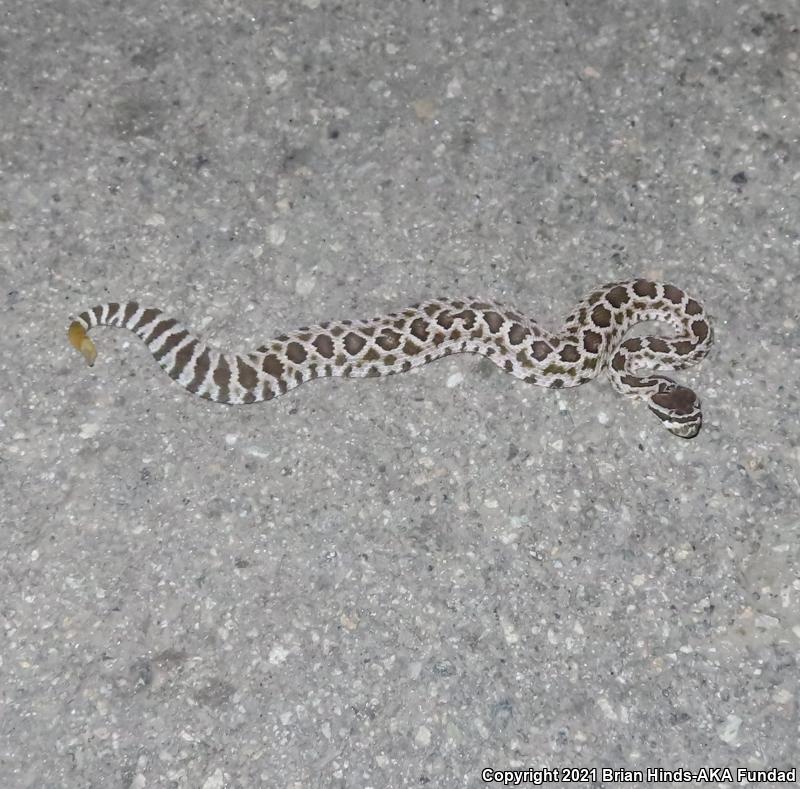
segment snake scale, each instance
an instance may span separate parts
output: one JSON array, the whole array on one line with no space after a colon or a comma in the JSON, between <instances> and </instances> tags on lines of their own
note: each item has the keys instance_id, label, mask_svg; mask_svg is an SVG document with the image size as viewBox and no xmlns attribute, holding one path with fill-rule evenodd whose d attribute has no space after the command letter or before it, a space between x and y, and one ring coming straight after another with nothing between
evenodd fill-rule
<instances>
[{"instance_id":1,"label":"snake scale","mask_svg":"<svg viewBox=\"0 0 800 789\"><path fill-rule=\"evenodd\" d=\"M311 379L323 377L378 377L406 371L452 353L479 353L516 378L541 386L557 388L581 385L606 371L616 391L645 402L671 433L688 439L697 435L703 422L699 400L693 391L654 371L676 370L698 363L708 352L713 341L713 330L701 304L677 287L644 278L602 285L579 303L557 333L550 333L511 307L477 298L436 298L369 320L338 320L307 326L277 337L250 353L236 354L218 351L158 309L141 307L137 302L100 304L79 314L69 326L69 340L92 366L97 352L86 332L99 324L127 328L142 339L162 368L184 388L216 403L240 404L270 400ZM674 335L624 338L633 325L645 321L660 321L669 325Z\"/></svg>"}]
</instances>

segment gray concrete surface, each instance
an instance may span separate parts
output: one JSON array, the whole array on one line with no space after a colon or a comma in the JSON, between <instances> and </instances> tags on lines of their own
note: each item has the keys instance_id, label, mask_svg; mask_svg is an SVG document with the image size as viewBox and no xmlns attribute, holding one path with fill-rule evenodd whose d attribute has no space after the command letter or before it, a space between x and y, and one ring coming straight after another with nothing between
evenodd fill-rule
<instances>
[{"instance_id":1,"label":"gray concrete surface","mask_svg":"<svg viewBox=\"0 0 800 789\"><path fill-rule=\"evenodd\" d=\"M0 19L0 276L2 280L2 461L0 786L5 787L481 787L481 768L797 767L799 614L797 369L800 241L800 36L793 2L278 2L5 2ZM269 404L231 409L191 397L166 378L134 336L111 329L95 332L100 359L90 370L65 342L68 316L101 300L134 298L167 309L222 345L243 349L310 320L374 315L433 294L484 293L555 325L579 297L603 281L639 274L667 279L699 296L714 315L718 343L702 367L678 376L704 397L706 428L693 443L674 438L602 381L561 393L524 385L474 357L452 357L409 375L376 381L320 381Z\"/></svg>"}]
</instances>

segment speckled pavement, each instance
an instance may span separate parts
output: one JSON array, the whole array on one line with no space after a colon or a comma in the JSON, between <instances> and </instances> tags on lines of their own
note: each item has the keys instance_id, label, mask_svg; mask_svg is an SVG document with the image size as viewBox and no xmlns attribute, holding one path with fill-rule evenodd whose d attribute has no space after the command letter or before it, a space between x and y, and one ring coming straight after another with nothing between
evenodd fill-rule
<instances>
[{"instance_id":1,"label":"speckled pavement","mask_svg":"<svg viewBox=\"0 0 800 789\"><path fill-rule=\"evenodd\" d=\"M800 286L800 31L794 2L326 2L70 2L5 0L0 18L0 274L4 315L0 346L0 611L0 787L278 787L483 787L497 770L530 770L586 768L575 785L629 786L647 768L787 770L797 766L800 623L798 358ZM375 381L318 380L268 404L230 408L191 397L162 373L136 337L116 329L97 330L98 362L89 369L65 341L69 316L100 301L134 299L163 308L221 346L244 349L310 321L375 315L433 295L476 294L505 301L552 327L595 285L638 275L674 282L701 298L714 319L717 344L701 366L674 376L701 395L707 420L698 438L682 442L602 380L560 392L524 385L475 356L454 356L409 374Z\"/></svg>"}]
</instances>

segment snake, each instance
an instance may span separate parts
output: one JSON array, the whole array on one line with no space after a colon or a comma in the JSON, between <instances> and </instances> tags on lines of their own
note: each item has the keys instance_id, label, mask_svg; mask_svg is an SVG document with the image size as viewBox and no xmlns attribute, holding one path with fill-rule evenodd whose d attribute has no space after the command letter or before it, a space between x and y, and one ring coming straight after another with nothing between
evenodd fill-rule
<instances>
[{"instance_id":1,"label":"snake","mask_svg":"<svg viewBox=\"0 0 800 789\"><path fill-rule=\"evenodd\" d=\"M140 306L137 301L102 303L76 315L69 324L68 339L91 367L98 353L87 332L96 326L114 326L130 330L142 339L162 369L186 390L216 403L245 404L271 400L312 379L327 377L381 377L410 370L439 358L458 353L480 354L514 377L533 384L556 389L581 385L606 372L616 392L645 403L671 434L684 438L695 438L703 424L700 400L693 390L660 373L695 365L707 355L713 342L712 326L701 303L676 286L643 278L601 285L580 301L555 334L548 331L517 310L497 302L470 297L430 299L372 319L325 321L278 336L249 353L228 353L216 349L159 309ZM675 333L668 336L626 336L635 324L651 321L663 322Z\"/></svg>"}]
</instances>

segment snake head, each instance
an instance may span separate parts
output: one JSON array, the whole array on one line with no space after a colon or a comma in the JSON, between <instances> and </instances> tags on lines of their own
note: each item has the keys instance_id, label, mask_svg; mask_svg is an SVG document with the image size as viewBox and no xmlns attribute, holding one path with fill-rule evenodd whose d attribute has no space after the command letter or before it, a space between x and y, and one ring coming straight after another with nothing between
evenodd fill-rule
<instances>
[{"instance_id":1,"label":"snake head","mask_svg":"<svg viewBox=\"0 0 800 789\"><path fill-rule=\"evenodd\" d=\"M696 436L700 430L702 423L702 413L699 399L693 390L670 381L659 391L649 397L649 407L656 415L670 432L677 436L688 439Z\"/></svg>"}]
</instances>

